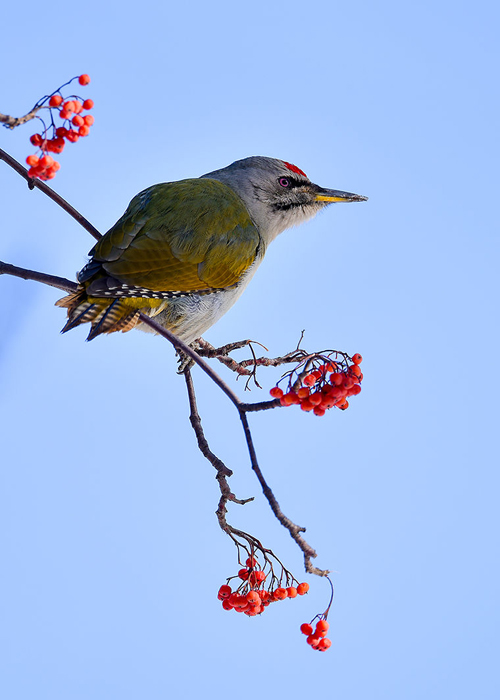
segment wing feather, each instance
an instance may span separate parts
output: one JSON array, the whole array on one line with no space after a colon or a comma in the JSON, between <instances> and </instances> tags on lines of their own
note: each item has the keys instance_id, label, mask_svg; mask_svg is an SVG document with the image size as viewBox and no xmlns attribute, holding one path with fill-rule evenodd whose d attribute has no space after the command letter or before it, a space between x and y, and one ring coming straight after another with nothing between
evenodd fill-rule
<instances>
[{"instance_id":1,"label":"wing feather","mask_svg":"<svg viewBox=\"0 0 500 700\"><path fill-rule=\"evenodd\" d=\"M235 285L255 259L263 245L259 234L240 198L229 187L218 181L204 178L160 184L143 191L133 199L124 215L103 237L90 252L92 259L87 268L93 272L100 268L106 273L124 284L141 286L156 291L198 291ZM83 268L81 281L88 279Z\"/></svg>"}]
</instances>

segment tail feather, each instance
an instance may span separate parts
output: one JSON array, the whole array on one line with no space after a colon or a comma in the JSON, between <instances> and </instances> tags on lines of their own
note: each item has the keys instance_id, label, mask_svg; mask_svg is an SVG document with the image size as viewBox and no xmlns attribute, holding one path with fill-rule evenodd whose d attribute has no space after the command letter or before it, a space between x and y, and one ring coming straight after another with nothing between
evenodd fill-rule
<instances>
[{"instance_id":1,"label":"tail feather","mask_svg":"<svg viewBox=\"0 0 500 700\"><path fill-rule=\"evenodd\" d=\"M133 309L121 299L106 298L89 300L83 286L75 292L57 301L55 305L68 309L68 320L61 332L64 333L84 323L91 322L91 330L86 340L91 340L102 333L109 333L119 331L125 332L135 327L139 318L140 309Z\"/></svg>"}]
</instances>

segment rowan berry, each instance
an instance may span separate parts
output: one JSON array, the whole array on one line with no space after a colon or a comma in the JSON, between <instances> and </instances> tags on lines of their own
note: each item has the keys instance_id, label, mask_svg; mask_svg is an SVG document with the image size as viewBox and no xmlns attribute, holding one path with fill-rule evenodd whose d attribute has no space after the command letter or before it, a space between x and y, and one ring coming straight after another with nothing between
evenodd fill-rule
<instances>
[{"instance_id":1,"label":"rowan berry","mask_svg":"<svg viewBox=\"0 0 500 700\"><path fill-rule=\"evenodd\" d=\"M252 585L256 585L264 581L266 577L266 575L264 571L258 570L259 571L254 571L250 574L249 579L250 583L252 583Z\"/></svg>"},{"instance_id":2,"label":"rowan berry","mask_svg":"<svg viewBox=\"0 0 500 700\"><path fill-rule=\"evenodd\" d=\"M322 637L325 637L328 631L329 627L329 623L324 619L318 621L316 625L315 634L316 634Z\"/></svg>"},{"instance_id":3,"label":"rowan berry","mask_svg":"<svg viewBox=\"0 0 500 700\"><path fill-rule=\"evenodd\" d=\"M297 586L297 591L298 595L303 595L307 593L309 589L309 584L305 582L301 583Z\"/></svg>"},{"instance_id":4,"label":"rowan berry","mask_svg":"<svg viewBox=\"0 0 500 700\"><path fill-rule=\"evenodd\" d=\"M339 386L342 384L343 380L343 373L338 372L336 373L331 375L330 378L330 383L336 385L334 386Z\"/></svg>"},{"instance_id":5,"label":"rowan berry","mask_svg":"<svg viewBox=\"0 0 500 700\"><path fill-rule=\"evenodd\" d=\"M224 598L224 599L229 598L230 594L231 595L232 591L231 587L228 585L222 585L219 590L218 595L221 599Z\"/></svg>"},{"instance_id":6,"label":"rowan berry","mask_svg":"<svg viewBox=\"0 0 500 700\"><path fill-rule=\"evenodd\" d=\"M320 638L313 634L308 636L306 642L314 648L316 648L320 642Z\"/></svg>"},{"instance_id":7,"label":"rowan berry","mask_svg":"<svg viewBox=\"0 0 500 700\"><path fill-rule=\"evenodd\" d=\"M94 117L91 115L85 115L83 119L84 119L84 123L88 126L89 126L93 125L94 121Z\"/></svg>"},{"instance_id":8,"label":"rowan berry","mask_svg":"<svg viewBox=\"0 0 500 700\"><path fill-rule=\"evenodd\" d=\"M82 103L78 100L74 100L74 112L77 114L81 113L83 111L83 107Z\"/></svg>"},{"instance_id":9,"label":"rowan berry","mask_svg":"<svg viewBox=\"0 0 500 700\"><path fill-rule=\"evenodd\" d=\"M307 412L311 411L314 407L312 403L311 403L309 399L306 399L301 402L301 409Z\"/></svg>"},{"instance_id":10,"label":"rowan berry","mask_svg":"<svg viewBox=\"0 0 500 700\"><path fill-rule=\"evenodd\" d=\"M68 129L67 132L66 136L67 140L73 143L77 142L79 138L79 136L77 132L72 129Z\"/></svg>"},{"instance_id":11,"label":"rowan berry","mask_svg":"<svg viewBox=\"0 0 500 700\"><path fill-rule=\"evenodd\" d=\"M224 610L232 610L233 608L233 607L229 601L228 599L223 599L222 602L222 606Z\"/></svg>"},{"instance_id":12,"label":"rowan berry","mask_svg":"<svg viewBox=\"0 0 500 700\"><path fill-rule=\"evenodd\" d=\"M315 406L313 410L314 415L321 417L325 415L326 410L327 409L319 406ZM329 408L330 406L331 405L326 406Z\"/></svg>"},{"instance_id":13,"label":"rowan berry","mask_svg":"<svg viewBox=\"0 0 500 700\"><path fill-rule=\"evenodd\" d=\"M304 399L310 396L310 392L309 388L305 387L300 387L297 392L297 396L301 399Z\"/></svg>"},{"instance_id":14,"label":"rowan berry","mask_svg":"<svg viewBox=\"0 0 500 700\"><path fill-rule=\"evenodd\" d=\"M46 155L41 158L39 163L42 167L47 168L51 167L54 163L55 162L53 158L50 156Z\"/></svg>"},{"instance_id":15,"label":"rowan berry","mask_svg":"<svg viewBox=\"0 0 500 700\"><path fill-rule=\"evenodd\" d=\"M75 115L72 119L72 124L76 126L82 126L84 125L84 121L83 117L79 116L80 115Z\"/></svg>"},{"instance_id":16,"label":"rowan berry","mask_svg":"<svg viewBox=\"0 0 500 700\"><path fill-rule=\"evenodd\" d=\"M94 106L94 101L91 99L86 99L83 103L83 109L88 110L92 109Z\"/></svg>"},{"instance_id":17,"label":"rowan berry","mask_svg":"<svg viewBox=\"0 0 500 700\"><path fill-rule=\"evenodd\" d=\"M346 410L349 406L349 403L346 398L342 403L339 403L338 402L337 407L342 410Z\"/></svg>"},{"instance_id":18,"label":"rowan berry","mask_svg":"<svg viewBox=\"0 0 500 700\"><path fill-rule=\"evenodd\" d=\"M309 373L311 374L306 375L302 381L302 383L306 386L311 386L316 383L316 378L313 373Z\"/></svg>"},{"instance_id":19,"label":"rowan berry","mask_svg":"<svg viewBox=\"0 0 500 700\"><path fill-rule=\"evenodd\" d=\"M52 95L49 101L49 106L52 107L56 107L60 106L63 100L63 98L59 95Z\"/></svg>"},{"instance_id":20,"label":"rowan berry","mask_svg":"<svg viewBox=\"0 0 500 700\"><path fill-rule=\"evenodd\" d=\"M70 111L65 109L61 109L61 110L59 113L60 118L64 120L69 119L71 118L72 112Z\"/></svg>"},{"instance_id":21,"label":"rowan berry","mask_svg":"<svg viewBox=\"0 0 500 700\"><path fill-rule=\"evenodd\" d=\"M300 630L303 634L308 636L312 635L313 629L311 625L307 623L304 623L300 626Z\"/></svg>"},{"instance_id":22,"label":"rowan berry","mask_svg":"<svg viewBox=\"0 0 500 700\"><path fill-rule=\"evenodd\" d=\"M247 603L252 606L260 605L261 601L260 597L256 591L249 591L246 596Z\"/></svg>"},{"instance_id":23,"label":"rowan berry","mask_svg":"<svg viewBox=\"0 0 500 700\"><path fill-rule=\"evenodd\" d=\"M32 145L37 146L37 147L41 145L43 140L41 135L39 134L35 134L30 137L30 141Z\"/></svg>"},{"instance_id":24,"label":"rowan berry","mask_svg":"<svg viewBox=\"0 0 500 700\"><path fill-rule=\"evenodd\" d=\"M350 390L350 395L358 395L361 391L362 390L360 385L359 384L355 384Z\"/></svg>"},{"instance_id":25,"label":"rowan berry","mask_svg":"<svg viewBox=\"0 0 500 700\"><path fill-rule=\"evenodd\" d=\"M83 74L79 76L78 81L80 85L84 86L90 83L90 78L88 74Z\"/></svg>"},{"instance_id":26,"label":"rowan berry","mask_svg":"<svg viewBox=\"0 0 500 700\"><path fill-rule=\"evenodd\" d=\"M278 587L274 592L274 596L276 600L283 600L287 598L288 594L286 589L282 587Z\"/></svg>"},{"instance_id":27,"label":"rowan berry","mask_svg":"<svg viewBox=\"0 0 500 700\"><path fill-rule=\"evenodd\" d=\"M37 166L39 162L39 157L38 157L35 155L31 155L26 158L26 163L31 166Z\"/></svg>"},{"instance_id":28,"label":"rowan berry","mask_svg":"<svg viewBox=\"0 0 500 700\"><path fill-rule=\"evenodd\" d=\"M357 353L353 355L352 359L354 363L354 364L359 365L362 361L363 358L362 358L361 354Z\"/></svg>"},{"instance_id":29,"label":"rowan berry","mask_svg":"<svg viewBox=\"0 0 500 700\"><path fill-rule=\"evenodd\" d=\"M235 607L237 605L239 598L239 597L238 593L234 592L233 593L232 592L227 600L229 604L233 607Z\"/></svg>"},{"instance_id":30,"label":"rowan berry","mask_svg":"<svg viewBox=\"0 0 500 700\"><path fill-rule=\"evenodd\" d=\"M88 135L89 133L89 127L85 125L83 125L79 127L78 134L83 137Z\"/></svg>"},{"instance_id":31,"label":"rowan berry","mask_svg":"<svg viewBox=\"0 0 500 700\"><path fill-rule=\"evenodd\" d=\"M297 595L297 590L296 588L292 586L293 587L289 587L286 589L287 591L288 598L295 598Z\"/></svg>"},{"instance_id":32,"label":"rowan berry","mask_svg":"<svg viewBox=\"0 0 500 700\"><path fill-rule=\"evenodd\" d=\"M270 395L274 398L280 398L284 395L282 394L284 393L282 389L278 387L273 387L270 391Z\"/></svg>"},{"instance_id":33,"label":"rowan berry","mask_svg":"<svg viewBox=\"0 0 500 700\"><path fill-rule=\"evenodd\" d=\"M248 579L249 575L250 572L246 568L244 569L240 569L238 572L238 577L245 581Z\"/></svg>"},{"instance_id":34,"label":"rowan berry","mask_svg":"<svg viewBox=\"0 0 500 700\"><path fill-rule=\"evenodd\" d=\"M64 127L57 127L55 132L57 137L62 138L66 136L68 132L68 130Z\"/></svg>"},{"instance_id":35,"label":"rowan berry","mask_svg":"<svg viewBox=\"0 0 500 700\"><path fill-rule=\"evenodd\" d=\"M320 651L325 651L331 647L331 640L327 638L321 638L316 648Z\"/></svg>"},{"instance_id":36,"label":"rowan berry","mask_svg":"<svg viewBox=\"0 0 500 700\"><path fill-rule=\"evenodd\" d=\"M319 405L322 401L322 394L319 392L315 392L309 396L309 402L315 406Z\"/></svg>"}]
</instances>

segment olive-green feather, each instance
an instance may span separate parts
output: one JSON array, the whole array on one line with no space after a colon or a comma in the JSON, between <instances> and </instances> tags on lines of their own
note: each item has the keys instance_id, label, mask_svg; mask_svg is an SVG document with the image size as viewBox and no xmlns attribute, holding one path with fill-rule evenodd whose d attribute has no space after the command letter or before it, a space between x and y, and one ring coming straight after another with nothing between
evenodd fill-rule
<instances>
[{"instance_id":1,"label":"olive-green feather","mask_svg":"<svg viewBox=\"0 0 500 700\"><path fill-rule=\"evenodd\" d=\"M226 287L236 284L255 259L263 242L239 196L221 182L209 179L191 179L152 186L135 197L122 217L103 237L90 252L95 262L100 262L104 271L125 284L142 286L155 291L192 291Z\"/></svg>"}]
</instances>

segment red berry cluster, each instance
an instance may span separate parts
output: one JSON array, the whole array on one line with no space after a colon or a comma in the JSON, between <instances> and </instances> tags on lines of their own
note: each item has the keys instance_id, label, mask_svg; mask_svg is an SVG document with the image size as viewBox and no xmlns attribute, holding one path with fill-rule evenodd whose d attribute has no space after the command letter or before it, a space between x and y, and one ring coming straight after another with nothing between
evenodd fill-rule
<instances>
[{"instance_id":1,"label":"red berry cluster","mask_svg":"<svg viewBox=\"0 0 500 700\"><path fill-rule=\"evenodd\" d=\"M271 396L280 400L282 407L297 404L305 411L311 411L318 416L323 416L328 409L335 407L344 410L349 407L348 397L359 394L361 390L361 383L363 376L360 366L363 357L358 353L350 357L340 353L334 353L337 359L322 355L318 355L308 361L308 367L312 363L312 370L303 371L299 373L295 370L285 376L289 379L286 393L278 386L273 387L270 391ZM343 357L339 362L338 356Z\"/></svg>"},{"instance_id":2,"label":"red berry cluster","mask_svg":"<svg viewBox=\"0 0 500 700\"><path fill-rule=\"evenodd\" d=\"M53 179L61 165L51 157L49 153L61 154L65 146L65 139L72 143L76 143L80 137L88 136L90 128L94 122L94 117L89 114L84 115L81 113L93 109L94 103L91 99L82 100L79 96L74 95L67 99L63 98L60 93L60 88L36 106L49 108L51 124L47 127L43 121L44 128L42 132L33 135L30 139L31 144L40 149L40 154L27 156L26 162L29 166L28 175L33 178L37 177L42 180ZM87 74L83 74L78 77L79 84L85 86L91 81ZM56 126L53 116L55 112L59 112L59 116L63 121L63 126ZM52 134L49 139L49 130Z\"/></svg>"},{"instance_id":3,"label":"red berry cluster","mask_svg":"<svg viewBox=\"0 0 500 700\"><path fill-rule=\"evenodd\" d=\"M324 616L316 624L314 632L313 629L312 624L305 623L301 625L300 629L303 634L307 636L307 643L314 649L321 651L326 651L331 645L331 640L326 637L329 628L329 624Z\"/></svg>"},{"instance_id":4,"label":"red berry cluster","mask_svg":"<svg viewBox=\"0 0 500 700\"><path fill-rule=\"evenodd\" d=\"M222 601L222 609L245 613L248 616L255 616L261 614L271 603L306 594L309 589L308 583L300 583L296 586L284 587L280 585L276 586L274 584L279 583L274 576L270 576L271 582L267 589L265 587L268 576L260 567L256 557L249 557L246 561L246 567L239 570L237 578L241 579L242 583L234 590L227 584L221 586L218 593L218 599Z\"/></svg>"}]
</instances>

